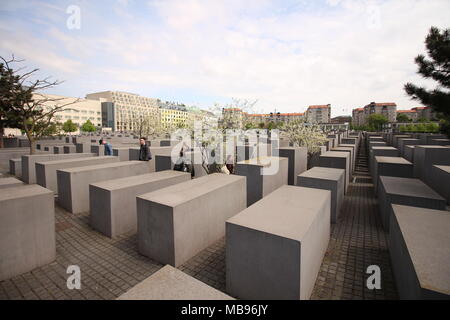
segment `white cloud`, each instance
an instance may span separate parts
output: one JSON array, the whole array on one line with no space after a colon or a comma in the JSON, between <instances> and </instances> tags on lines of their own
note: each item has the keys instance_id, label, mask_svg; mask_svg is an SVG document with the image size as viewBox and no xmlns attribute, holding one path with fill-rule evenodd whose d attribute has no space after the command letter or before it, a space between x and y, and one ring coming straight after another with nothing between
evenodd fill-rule
<instances>
[{"instance_id":1,"label":"white cloud","mask_svg":"<svg viewBox=\"0 0 450 320\"><path fill-rule=\"evenodd\" d=\"M210 96L258 99L258 106L268 112L276 108L282 111L302 111L310 104L332 103L334 115L349 114L352 108L359 107L371 101L395 101L401 109L417 105L405 96L402 86L409 81L426 83L415 74L416 69L413 60L416 55L424 52L424 38L431 26L448 27L448 15L450 4L447 0L398 0L384 1L328 0L323 7L303 9L302 5L315 5L313 1L297 2L286 9L280 7L280 2L252 0L246 1L155 0L141 10L149 10L149 19L138 18L127 0L115 5L129 18L108 24L106 19L98 24L103 30L94 36L66 34L57 29L49 29L46 34L53 46L48 46L52 59L40 59L47 64L53 61L54 67L60 66L67 73L80 66L66 55L76 56L91 74L92 84L104 83L105 88L121 85L127 86L121 89L144 94L154 88L197 92ZM58 46L64 49L64 55L54 50ZM173 99L185 102L193 97ZM10 46L13 41L10 36L5 35Z\"/></svg>"}]
</instances>

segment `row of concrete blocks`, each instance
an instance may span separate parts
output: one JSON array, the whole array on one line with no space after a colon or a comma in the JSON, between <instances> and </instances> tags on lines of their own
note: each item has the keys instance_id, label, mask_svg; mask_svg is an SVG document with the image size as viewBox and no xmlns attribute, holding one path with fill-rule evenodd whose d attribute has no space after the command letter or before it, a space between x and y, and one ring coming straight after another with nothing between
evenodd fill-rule
<instances>
[{"instance_id":1,"label":"row of concrete blocks","mask_svg":"<svg viewBox=\"0 0 450 320\"><path fill-rule=\"evenodd\" d=\"M164 264L169 264L176 267L182 264L225 235L226 239L226 256L227 292L232 296L245 299L309 299L329 238L331 195L329 190L324 190L283 185L246 209L246 178L235 175L212 174L204 177L175 184L165 188L137 196L136 201L138 237L138 248L140 253ZM132 289L124 298L135 295ZM139 291L150 284L142 284Z\"/></svg>"},{"instance_id":2,"label":"row of concrete blocks","mask_svg":"<svg viewBox=\"0 0 450 320\"><path fill-rule=\"evenodd\" d=\"M444 146L430 145L418 145L425 140L429 144L431 136L423 136L418 139L413 139L409 136L399 135L394 135L389 138L399 148L389 147L371 147L371 156L373 165L372 172L379 199L379 210L382 223L385 230L389 232L389 248L397 289L401 299L450 299L450 273L447 267L450 261L450 243L449 239L450 221L450 213L445 211L446 203L450 203L450 166L437 164L450 164L450 148ZM399 150L412 150L414 156L409 158L413 163L401 157Z\"/></svg>"},{"instance_id":3,"label":"row of concrete blocks","mask_svg":"<svg viewBox=\"0 0 450 320\"><path fill-rule=\"evenodd\" d=\"M378 181L380 176L389 176L409 178L418 178L446 199L448 204L450 204L450 180L449 176L450 156L450 148L445 146L438 146L416 145L414 151L415 159L413 163L404 158L398 156L399 154L398 149L393 147L372 147L370 151L370 169L374 181L375 191L377 192Z\"/></svg>"},{"instance_id":4,"label":"row of concrete blocks","mask_svg":"<svg viewBox=\"0 0 450 320\"><path fill-rule=\"evenodd\" d=\"M309 297L328 242L332 192L325 190L291 187L285 184L226 222L227 254L227 290L231 295L241 298L261 299L266 298L289 299L304 299ZM220 226L232 210L236 213L246 205L245 181L240 177L215 174L176 185L137 197L137 203L139 251L145 255L160 262L178 266L212 243L223 235ZM164 275L157 274L120 297L126 299L141 297L155 297L155 290L148 286ZM344 179L344 169L316 168L321 170L322 178L332 180L325 172L330 172L337 177L341 192L334 190L335 194L342 194ZM90 186L94 189L109 189L113 187L112 181ZM219 206L213 204L215 197L210 193L223 195ZM286 219L279 219L278 212L285 212ZM244 253L249 258L243 263L241 258ZM211 210L218 211L212 221ZM305 212L304 217L298 217L298 211ZM215 229L216 237L211 238L211 231ZM204 235L200 230L210 230ZM235 207L236 201L240 201L240 205ZM223 206L229 208L222 212ZM90 199L98 199L103 197L93 197ZM292 277L298 280L292 283ZM298 234L300 228L304 233ZM233 208L229 207L234 200ZM225 190L213 186L220 186ZM258 213L258 217L251 216Z\"/></svg>"}]
</instances>

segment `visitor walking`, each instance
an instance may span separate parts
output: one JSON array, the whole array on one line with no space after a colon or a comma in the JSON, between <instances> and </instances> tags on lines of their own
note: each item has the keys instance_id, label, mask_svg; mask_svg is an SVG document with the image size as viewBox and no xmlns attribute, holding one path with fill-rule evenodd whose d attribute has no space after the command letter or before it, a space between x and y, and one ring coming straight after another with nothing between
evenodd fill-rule
<instances>
[{"instance_id":1,"label":"visitor walking","mask_svg":"<svg viewBox=\"0 0 450 320\"><path fill-rule=\"evenodd\" d=\"M141 137L140 140L140 146L139 157L139 161L148 161L152 159L152 156L149 148L147 144L146 143L146 139L143 137Z\"/></svg>"}]
</instances>

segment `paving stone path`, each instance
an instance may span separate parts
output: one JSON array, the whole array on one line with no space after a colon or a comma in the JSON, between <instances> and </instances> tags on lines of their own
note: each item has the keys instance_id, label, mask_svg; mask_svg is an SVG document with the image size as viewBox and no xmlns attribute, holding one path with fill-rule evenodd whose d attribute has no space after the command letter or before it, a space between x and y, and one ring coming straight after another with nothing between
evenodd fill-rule
<instances>
[{"instance_id":1,"label":"paving stone path","mask_svg":"<svg viewBox=\"0 0 450 320\"><path fill-rule=\"evenodd\" d=\"M160 264L137 253L137 235L125 235L113 240L103 236L89 227L89 217L87 213L74 215L56 206L56 227L57 257L54 263L36 269L31 272L0 282L0 299L114 299L161 268ZM391 272L386 233L382 229L380 220L377 214L377 201L373 193L372 181L367 169L367 156L363 142L358 157L355 179L350 185L348 194L345 198L340 220L331 229L331 238L311 299L398 299ZM223 238L215 244L203 251L183 265L179 269L196 278L220 290L225 292L225 242ZM365 283L368 276L365 272L369 265L378 265L381 269L381 290L367 290ZM69 265L77 265L81 268L81 290L68 290L67 285L68 275L66 271Z\"/></svg>"}]
</instances>

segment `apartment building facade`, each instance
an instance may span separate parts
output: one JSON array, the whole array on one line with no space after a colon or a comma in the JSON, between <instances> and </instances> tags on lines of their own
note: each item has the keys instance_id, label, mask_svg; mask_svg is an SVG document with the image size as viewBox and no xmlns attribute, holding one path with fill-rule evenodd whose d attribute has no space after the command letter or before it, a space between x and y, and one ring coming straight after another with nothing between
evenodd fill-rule
<instances>
[{"instance_id":1,"label":"apartment building facade","mask_svg":"<svg viewBox=\"0 0 450 320\"><path fill-rule=\"evenodd\" d=\"M365 124L364 108L357 108L352 110L352 124L355 126L361 126Z\"/></svg>"},{"instance_id":2,"label":"apartment building facade","mask_svg":"<svg viewBox=\"0 0 450 320\"><path fill-rule=\"evenodd\" d=\"M329 104L325 105L312 105L307 108L306 115L306 121L309 123L330 123L331 121L331 106L332 105Z\"/></svg>"},{"instance_id":3,"label":"apartment building facade","mask_svg":"<svg viewBox=\"0 0 450 320\"><path fill-rule=\"evenodd\" d=\"M89 119L95 127L102 128L102 112L101 101L86 99L48 94L35 94L34 99L43 101L42 106L47 112L57 107L65 105L59 112L55 113L54 120L56 122L63 123L70 120L79 127Z\"/></svg>"},{"instance_id":4,"label":"apartment building facade","mask_svg":"<svg viewBox=\"0 0 450 320\"><path fill-rule=\"evenodd\" d=\"M102 91L104 92L99 92L87 94L85 98L92 100L99 100L102 104L102 123L104 127L109 127L114 131L132 131L137 129L137 119L144 117L153 118L159 121L160 118L159 107L160 100L153 98L143 97L137 94L119 91Z\"/></svg>"},{"instance_id":5,"label":"apartment building facade","mask_svg":"<svg viewBox=\"0 0 450 320\"><path fill-rule=\"evenodd\" d=\"M397 107L396 103L390 102L380 103L372 102L370 103L364 107L364 112L365 122L363 123L366 123L368 118L371 114L380 114L384 116L388 119L389 122L395 122L397 113L396 112Z\"/></svg>"}]
</instances>

